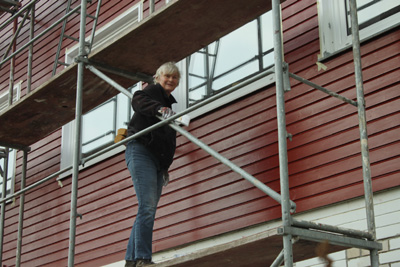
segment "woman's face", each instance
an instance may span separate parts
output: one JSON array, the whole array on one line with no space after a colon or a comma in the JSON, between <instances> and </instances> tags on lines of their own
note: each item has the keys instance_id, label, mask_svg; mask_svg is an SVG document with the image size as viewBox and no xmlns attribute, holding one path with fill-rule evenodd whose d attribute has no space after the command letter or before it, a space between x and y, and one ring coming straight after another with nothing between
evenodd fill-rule
<instances>
[{"instance_id":1,"label":"woman's face","mask_svg":"<svg viewBox=\"0 0 400 267\"><path fill-rule=\"evenodd\" d=\"M170 95L178 85L179 83L179 78L178 74L165 74L163 73L158 77L158 81L163 88L164 88L168 95Z\"/></svg>"}]
</instances>

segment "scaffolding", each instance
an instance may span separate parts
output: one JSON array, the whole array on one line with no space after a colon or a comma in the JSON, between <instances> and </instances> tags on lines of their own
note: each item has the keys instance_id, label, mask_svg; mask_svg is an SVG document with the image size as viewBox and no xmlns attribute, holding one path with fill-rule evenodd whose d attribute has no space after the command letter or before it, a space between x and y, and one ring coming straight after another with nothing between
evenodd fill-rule
<instances>
[{"instance_id":1,"label":"scaffolding","mask_svg":"<svg viewBox=\"0 0 400 267\"><path fill-rule=\"evenodd\" d=\"M284 61L284 56L281 23L280 0L264 1L272 7L274 35L274 45L275 65L274 70L259 75L239 85L233 87L192 106L187 109L140 132L116 144L110 146L83 159L81 149L82 115L84 111L82 105L84 82L84 77L90 73L103 81L113 88L131 97L133 96L121 85L112 78L103 73L100 69L129 78L144 81L150 81L151 77L142 73L130 73L97 63L88 57L90 51L85 40L87 11L88 0L82 0L79 6L66 13L56 24L63 22L75 11L80 10L79 53L76 59L77 63L77 68L68 67L65 72L77 71L75 109L75 141L73 161L72 165L41 180L25 188L27 154L29 147L26 143L5 141L0 139L0 144L7 147L2 155L6 157L8 148L15 148L23 151L23 166L20 191L6 197L5 181L3 178L3 190L1 202L0 241L0 258L2 254L4 228L5 202L19 196L20 201L16 265L20 267L24 208L24 193L54 178L67 171L73 170L71 191L68 265L74 267L76 226L76 220L79 215L77 211L78 176L80 165L132 140L157 128L167 124L195 144L247 180L266 194L281 204L282 216L282 226L277 229L277 235L283 239L283 248L270 266L279 266L284 262L285 267L292 267L294 258L293 243L305 241L320 242L327 240L338 250L343 247L353 247L370 250L371 267L379 267L378 251L382 249L382 245L376 241L376 236L371 177L366 123L365 102L363 92L363 84L358 26L357 19L356 0L350 0L350 8L352 27L354 64L357 95L357 101L353 101L289 72L289 66ZM284 95L290 85L289 77L293 78L340 100L357 107L359 124L365 199L365 207L367 218L368 232L305 221L297 221L292 217L297 205L290 199L287 148L287 139L289 134L286 130L285 107ZM227 95L258 79L264 77L269 74L275 74L280 176L280 182L281 194L276 192L230 161L206 145L172 121L209 103ZM24 12L31 13L31 19L34 19L34 0L13 15L4 25L7 25ZM14 58L22 49L31 48L34 41L46 34L41 32L40 36L31 37L31 41L18 50L3 58L0 65ZM150 1L150 20L157 18L154 5L154 1ZM159 266L174 266L174 264L166 262ZM15 1L0 1L0 7L3 3ZM31 68L30 62L27 68Z\"/></svg>"}]
</instances>

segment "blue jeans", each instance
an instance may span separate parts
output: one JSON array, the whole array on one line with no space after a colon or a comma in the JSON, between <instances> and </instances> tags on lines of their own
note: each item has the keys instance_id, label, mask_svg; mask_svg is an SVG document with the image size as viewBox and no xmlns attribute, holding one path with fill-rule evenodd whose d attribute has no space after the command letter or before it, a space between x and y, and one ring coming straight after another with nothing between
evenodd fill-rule
<instances>
[{"instance_id":1,"label":"blue jeans","mask_svg":"<svg viewBox=\"0 0 400 267\"><path fill-rule=\"evenodd\" d=\"M125 260L132 261L139 259L152 259L152 247L153 229L156 211L157 206L161 195L163 184L163 177L159 162L147 148L137 141L133 140L128 143L126 148L125 155L126 162L132 178L138 202L138 210L135 221L132 228L125 257Z\"/></svg>"}]
</instances>

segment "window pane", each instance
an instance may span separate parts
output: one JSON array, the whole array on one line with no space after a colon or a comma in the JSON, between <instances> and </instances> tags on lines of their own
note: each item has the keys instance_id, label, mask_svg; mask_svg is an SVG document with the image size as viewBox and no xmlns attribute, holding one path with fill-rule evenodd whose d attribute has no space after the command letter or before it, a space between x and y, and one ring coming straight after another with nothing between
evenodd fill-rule
<instances>
[{"instance_id":1,"label":"window pane","mask_svg":"<svg viewBox=\"0 0 400 267\"><path fill-rule=\"evenodd\" d=\"M121 93L117 95L117 115L116 113L117 119L117 129L122 128L127 128L128 125L131 118L133 114L133 110L131 106L131 100L127 95ZM140 82L127 89L132 93L140 89Z\"/></svg>"},{"instance_id":2,"label":"window pane","mask_svg":"<svg viewBox=\"0 0 400 267\"><path fill-rule=\"evenodd\" d=\"M115 125L114 127L115 118L114 118L116 102L116 96L115 98L96 108L83 116L82 137L82 152L85 153L100 146L105 143L113 141L114 137Z\"/></svg>"},{"instance_id":3,"label":"window pane","mask_svg":"<svg viewBox=\"0 0 400 267\"><path fill-rule=\"evenodd\" d=\"M264 69L270 67L274 65L274 57L273 50L274 46L273 41L274 43L273 36L272 14L272 12L268 12L261 16L261 21L262 43L262 49L264 54L263 59L263 63Z\"/></svg>"},{"instance_id":4,"label":"window pane","mask_svg":"<svg viewBox=\"0 0 400 267\"><path fill-rule=\"evenodd\" d=\"M205 70L205 57L207 56L205 53L206 49L202 49L199 53L194 53L190 58L190 71L191 75L189 75L189 82L192 88L193 87L197 87L203 83L205 82L206 75Z\"/></svg>"},{"instance_id":5,"label":"window pane","mask_svg":"<svg viewBox=\"0 0 400 267\"><path fill-rule=\"evenodd\" d=\"M117 109L117 129L120 128L126 128L129 121L129 119L131 112L130 104L130 100L127 96L123 94L119 94L117 97L117 104L118 102Z\"/></svg>"},{"instance_id":6,"label":"window pane","mask_svg":"<svg viewBox=\"0 0 400 267\"><path fill-rule=\"evenodd\" d=\"M251 75L252 74L258 72L259 68L258 61L253 61L243 66L236 69L230 71L222 77L215 80L213 85L215 89L213 90L219 90L225 87L229 86L233 83L243 79L244 78Z\"/></svg>"},{"instance_id":7,"label":"window pane","mask_svg":"<svg viewBox=\"0 0 400 267\"><path fill-rule=\"evenodd\" d=\"M9 149L8 160L7 181L7 191L6 195L8 195L13 192L13 184L15 169L16 152L15 149ZM4 147L0 147L0 195L2 192L3 180L5 168L5 159L6 155Z\"/></svg>"},{"instance_id":8,"label":"window pane","mask_svg":"<svg viewBox=\"0 0 400 267\"><path fill-rule=\"evenodd\" d=\"M82 147L82 152L87 153L93 150L101 147L114 141L117 129L122 128L127 128L127 126L133 113L131 106L131 99L123 93L119 93L118 95L89 112L83 116ZM138 83L127 89L132 93L140 88L140 83Z\"/></svg>"},{"instance_id":9,"label":"window pane","mask_svg":"<svg viewBox=\"0 0 400 267\"><path fill-rule=\"evenodd\" d=\"M206 86L200 86L202 87L197 87L193 89L190 89L189 94L189 105L196 103L198 101L202 100L206 98L207 94Z\"/></svg>"}]
</instances>

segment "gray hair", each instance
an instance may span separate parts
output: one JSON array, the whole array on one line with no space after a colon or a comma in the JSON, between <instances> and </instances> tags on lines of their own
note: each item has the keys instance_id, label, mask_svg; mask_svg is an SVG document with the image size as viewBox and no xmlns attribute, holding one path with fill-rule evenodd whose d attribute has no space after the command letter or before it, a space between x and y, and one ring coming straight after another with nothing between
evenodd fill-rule
<instances>
[{"instance_id":1,"label":"gray hair","mask_svg":"<svg viewBox=\"0 0 400 267\"><path fill-rule=\"evenodd\" d=\"M178 79L180 80L181 75L179 70L175 63L176 62L168 62L161 65L157 70L154 79L154 83L156 84L159 77L163 74L176 74L178 75ZM179 80L178 82L179 84Z\"/></svg>"}]
</instances>

